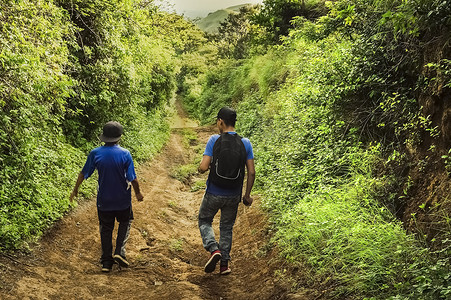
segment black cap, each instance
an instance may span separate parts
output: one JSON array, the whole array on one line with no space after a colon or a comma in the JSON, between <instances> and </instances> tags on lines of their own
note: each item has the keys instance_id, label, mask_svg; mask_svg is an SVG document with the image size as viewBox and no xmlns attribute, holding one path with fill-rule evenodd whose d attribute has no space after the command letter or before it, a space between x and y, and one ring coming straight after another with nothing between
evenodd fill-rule
<instances>
[{"instance_id":1,"label":"black cap","mask_svg":"<svg viewBox=\"0 0 451 300\"><path fill-rule=\"evenodd\" d=\"M217 115L217 118L220 119L224 120L231 121L235 122L237 117L236 111L233 109L228 107L224 107L220 109Z\"/></svg>"},{"instance_id":2,"label":"black cap","mask_svg":"<svg viewBox=\"0 0 451 300\"><path fill-rule=\"evenodd\" d=\"M104 142L116 142L120 139L122 134L123 134L123 129L122 125L118 122L114 121L110 121L105 124L103 128L103 132L100 136L100 140Z\"/></svg>"}]
</instances>

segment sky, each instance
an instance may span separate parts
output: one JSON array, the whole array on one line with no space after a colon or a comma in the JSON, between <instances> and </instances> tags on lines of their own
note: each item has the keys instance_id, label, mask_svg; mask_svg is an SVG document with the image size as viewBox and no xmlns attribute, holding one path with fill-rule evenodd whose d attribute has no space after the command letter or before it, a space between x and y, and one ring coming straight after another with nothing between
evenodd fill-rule
<instances>
[{"instance_id":1,"label":"sky","mask_svg":"<svg viewBox=\"0 0 451 300\"><path fill-rule=\"evenodd\" d=\"M213 12L217 10L237 5L248 3L256 4L258 3L262 4L263 0L163 0L168 3L169 3L173 6L177 13L184 14L189 17L205 17L209 12Z\"/></svg>"}]
</instances>

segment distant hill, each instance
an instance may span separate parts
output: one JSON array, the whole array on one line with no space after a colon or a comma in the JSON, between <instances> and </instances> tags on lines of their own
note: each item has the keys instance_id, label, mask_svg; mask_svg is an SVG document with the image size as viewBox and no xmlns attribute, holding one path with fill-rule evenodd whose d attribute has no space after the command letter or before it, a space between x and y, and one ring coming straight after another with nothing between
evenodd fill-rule
<instances>
[{"instance_id":1,"label":"distant hill","mask_svg":"<svg viewBox=\"0 0 451 300\"><path fill-rule=\"evenodd\" d=\"M206 32L210 33L214 33L217 32L221 22L223 22L227 18L229 14L234 13L238 13L240 9L241 8L252 4L243 4L241 5L233 6L228 8L219 10L209 14L208 15L207 17L203 18L196 22L199 28Z\"/></svg>"}]
</instances>

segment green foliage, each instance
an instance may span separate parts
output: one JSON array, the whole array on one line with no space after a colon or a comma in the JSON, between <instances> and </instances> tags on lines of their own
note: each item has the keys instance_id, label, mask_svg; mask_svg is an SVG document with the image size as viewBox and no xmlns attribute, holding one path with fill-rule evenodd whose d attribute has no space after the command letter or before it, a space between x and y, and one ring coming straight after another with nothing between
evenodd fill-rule
<instances>
[{"instance_id":1,"label":"green foliage","mask_svg":"<svg viewBox=\"0 0 451 300\"><path fill-rule=\"evenodd\" d=\"M165 107L154 108L151 114L141 114L136 113L134 119L128 121L126 129L127 131L121 140L121 145L130 150L134 158L138 163L149 159L155 155L168 140L170 131L167 119L168 116Z\"/></svg>"},{"instance_id":2,"label":"green foliage","mask_svg":"<svg viewBox=\"0 0 451 300\"><path fill-rule=\"evenodd\" d=\"M174 238L169 241L169 248L171 252L179 252L183 251L183 247L185 243L184 239L182 238L177 238L179 239Z\"/></svg>"},{"instance_id":3,"label":"green foliage","mask_svg":"<svg viewBox=\"0 0 451 300\"><path fill-rule=\"evenodd\" d=\"M195 161L197 162L189 163L191 164L181 165L176 167L172 170L171 171L170 175L174 178L182 182L186 182L191 176L197 173L198 163L199 165L200 161Z\"/></svg>"},{"instance_id":4,"label":"green foliage","mask_svg":"<svg viewBox=\"0 0 451 300\"><path fill-rule=\"evenodd\" d=\"M185 98L185 105L190 113L205 124L213 123L218 110L225 105L233 106L237 104L239 100L247 96L260 98L265 97L270 93L271 89L275 88L286 80L290 75L290 70L284 63L284 55L289 54L280 49L271 52L261 57L257 56L253 57L248 60L237 61L231 60L218 60L218 62L210 67L210 71L203 75L199 81L202 85L201 93L196 97L191 97Z\"/></svg>"},{"instance_id":5,"label":"green foliage","mask_svg":"<svg viewBox=\"0 0 451 300\"><path fill-rule=\"evenodd\" d=\"M151 23L153 18L158 19L162 17L155 12L153 7L135 8L133 2L117 1L94 1L94 2L78 1L61 1L60 5L69 11L72 21L81 28L77 41L78 45L71 49L76 60L75 67L77 71L73 76L77 79L77 94L69 100L69 109L64 128L67 136L73 138L72 143L78 147L81 143L95 139L98 132L105 122L113 119L122 122L131 132L140 128L129 128L134 124L128 120L132 120L138 115L151 114L153 110L167 102L172 95L174 84L174 65L172 60L173 52L167 42L162 42Z\"/></svg>"},{"instance_id":6,"label":"green foliage","mask_svg":"<svg viewBox=\"0 0 451 300\"><path fill-rule=\"evenodd\" d=\"M73 94L73 80L64 72L70 65L66 39L70 39L70 34L74 27L67 21L67 14L51 2L19 1L2 4L0 39L0 124L0 249L13 248L20 245L24 237L29 238L40 234L51 222L60 217L69 206L68 200L63 197L68 191L69 181L76 177L75 166L81 162L81 152L66 144L60 129L64 116L66 100Z\"/></svg>"},{"instance_id":7,"label":"green foliage","mask_svg":"<svg viewBox=\"0 0 451 300\"><path fill-rule=\"evenodd\" d=\"M253 18L254 23L264 28L268 36L268 39L274 43L279 43L281 37L288 35L289 31L293 26L291 22L293 18L302 16L310 20L314 20L326 14L327 11L324 5L325 1L321 0L263 0L263 8L260 13L255 15Z\"/></svg>"},{"instance_id":8,"label":"green foliage","mask_svg":"<svg viewBox=\"0 0 451 300\"><path fill-rule=\"evenodd\" d=\"M219 56L222 58L230 58L241 59L245 57L249 54L250 43L252 36L253 27L250 21L250 17L256 14L260 10L259 6L246 5L240 9L238 13L231 13L220 25L218 29L218 33L213 36L216 42Z\"/></svg>"},{"instance_id":9,"label":"green foliage","mask_svg":"<svg viewBox=\"0 0 451 300\"><path fill-rule=\"evenodd\" d=\"M385 298L402 299L444 299L448 296L450 272L447 257L433 254L413 236L406 233L402 225L385 205L396 206L389 202L395 201L392 187L401 184L394 174L382 175L376 172L376 167L389 169L392 161L383 158L387 148L397 142L397 146L420 141L420 130L428 131L432 136L437 134L428 117L421 116L415 95L425 86L419 73L422 65L418 51L410 58L405 52L405 41L411 42L422 29L407 29L410 17L406 15L394 25L384 16L386 6L397 7L395 3L376 1L370 5L363 1L338 1L328 3L331 13L313 23L303 18L296 18L291 23L294 28L283 41L283 45L275 47L266 53L238 61L221 60L202 77L204 83L201 95L186 104L194 115L207 124L222 105L235 106L238 112L237 130L252 141L256 155L257 187L264 194L263 207L268 210L276 232L274 239L280 247L282 255L292 263L310 267L316 273L311 283L322 284L333 281L340 287L329 294L330 298L340 299L346 297L381 299ZM388 23L402 33L387 33ZM364 23L365 12L370 19L368 25ZM337 24L343 28L336 32Z\"/></svg>"},{"instance_id":10,"label":"green foliage","mask_svg":"<svg viewBox=\"0 0 451 300\"><path fill-rule=\"evenodd\" d=\"M203 76L208 70L210 66L216 63L218 50L208 40L205 34L198 28L192 24L181 29L179 34L183 34L189 42L182 47L179 47L177 52L178 56L178 64L180 68L177 75L177 83L178 91L187 101L184 103L190 103L200 96L203 78Z\"/></svg>"},{"instance_id":11,"label":"green foliage","mask_svg":"<svg viewBox=\"0 0 451 300\"><path fill-rule=\"evenodd\" d=\"M333 31L338 29L340 33L351 37L354 41L353 53L356 59L352 77L354 88L350 90L347 100L342 104L360 108L354 111L355 122L359 124L363 135L373 139L380 139L389 142L411 144L418 143L428 128L421 119L429 116L421 116L418 100L418 95L426 92L428 81L421 69L426 65L440 65L436 58L441 56L434 50L445 46L449 41L450 17L451 7L447 1L378 1L357 1L336 1L328 3L331 11L322 21L327 30Z\"/></svg>"},{"instance_id":12,"label":"green foliage","mask_svg":"<svg viewBox=\"0 0 451 300\"><path fill-rule=\"evenodd\" d=\"M442 155L441 157L444 161L446 170L447 170L449 176L451 173L451 148L449 151L448 149L448 154L446 155Z\"/></svg>"},{"instance_id":13,"label":"green foliage","mask_svg":"<svg viewBox=\"0 0 451 300\"><path fill-rule=\"evenodd\" d=\"M181 134L183 138L183 143L185 148L188 149L193 146L197 144L197 140L198 138L197 134L193 129L189 128L185 128L181 130Z\"/></svg>"},{"instance_id":14,"label":"green foliage","mask_svg":"<svg viewBox=\"0 0 451 300\"><path fill-rule=\"evenodd\" d=\"M435 86L439 91L442 87L447 88L451 88L451 59L442 59L437 63L429 63L424 66L428 69L431 75L428 79L430 81L429 85Z\"/></svg>"},{"instance_id":15,"label":"green foliage","mask_svg":"<svg viewBox=\"0 0 451 300\"><path fill-rule=\"evenodd\" d=\"M191 185L190 191L192 192L196 192L200 190L205 190L206 188L206 184L205 179L201 179L196 181Z\"/></svg>"},{"instance_id":16,"label":"green foliage","mask_svg":"<svg viewBox=\"0 0 451 300\"><path fill-rule=\"evenodd\" d=\"M432 254L438 258L432 261L420 259L411 264L408 272L414 279L409 282L403 282L399 284L403 291L402 296L398 295L390 298L391 299L413 299L417 298L434 300L435 299L449 299L451 295L451 262L450 258L451 253L450 240L446 239L443 242L445 245L442 250L432 252ZM429 258L431 253L428 253L429 249L424 249L422 254Z\"/></svg>"},{"instance_id":17,"label":"green foliage","mask_svg":"<svg viewBox=\"0 0 451 300\"><path fill-rule=\"evenodd\" d=\"M413 257L412 250L415 246L413 239L405 234L400 224L394 220L389 211L375 201L376 194L387 183L385 178L374 178L372 167L378 158L379 146L362 148L356 135L357 129L349 128L336 111L335 103L348 91L341 81L352 71L351 44L332 37L316 42L299 38L287 45L299 55L287 59L285 64L295 66L297 76L269 94L258 110L263 114L245 113L245 108L249 108L248 101L256 101L246 99L238 105L240 129L247 123L263 123L258 130L249 132L252 136L257 156L258 183L265 195L264 205L271 213L277 232L275 237L285 257L294 263L301 262L310 266L316 271L318 281L331 277L343 285L333 297L348 295L370 296L392 291L395 283L405 279L399 276L408 266L404 262Z\"/></svg>"},{"instance_id":18,"label":"green foliage","mask_svg":"<svg viewBox=\"0 0 451 300\"><path fill-rule=\"evenodd\" d=\"M198 167L200 163L201 159L201 153L203 149L200 145L196 146L198 137L196 132L191 129L184 129L180 132L183 138L183 142L184 148L188 151L189 147L195 150L197 154L195 159L191 162L187 164L174 167L171 171L170 175L174 178L182 182L186 183L191 176L195 175L198 171Z\"/></svg>"},{"instance_id":19,"label":"green foliage","mask_svg":"<svg viewBox=\"0 0 451 300\"><path fill-rule=\"evenodd\" d=\"M98 136L104 123L110 120L120 121L126 127L122 145L130 149L135 160L140 161L147 159L157 152L166 141L169 133L165 108L175 89L176 51L193 43L188 36L175 37L180 28L189 28L193 26L180 17L160 12L151 2L114 0L74 1L59 0L49 1L2 1L0 12L0 134L0 250L20 248L39 237L41 233L70 208L68 196L90 149L99 145ZM83 185L82 194L87 197L94 191L95 179L91 179Z\"/></svg>"}]
</instances>

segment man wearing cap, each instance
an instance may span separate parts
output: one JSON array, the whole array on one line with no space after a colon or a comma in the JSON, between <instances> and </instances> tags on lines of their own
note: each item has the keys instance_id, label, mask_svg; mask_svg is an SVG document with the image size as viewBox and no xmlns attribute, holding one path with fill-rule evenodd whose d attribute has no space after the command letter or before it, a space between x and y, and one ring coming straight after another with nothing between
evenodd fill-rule
<instances>
[{"instance_id":1,"label":"man wearing cap","mask_svg":"<svg viewBox=\"0 0 451 300\"><path fill-rule=\"evenodd\" d=\"M220 275L226 275L231 273L229 265L232 242L232 233L242 193L245 166L247 170L247 177L245 193L242 200L245 205L251 205L253 201L250 195L255 179L255 173L253 149L249 139L240 137L235 131L236 115L235 110L224 106L218 113L216 123L220 133L209 137L198 171L203 173L210 169L206 190L199 210L198 223L204 248L210 252L210 257L205 266L205 272L210 273L214 271L216 265L220 260ZM215 239L212 223L214 217L219 210L221 211L219 244ZM226 175L231 165L238 165L236 175ZM225 160L223 167L221 167L221 160Z\"/></svg>"},{"instance_id":2,"label":"man wearing cap","mask_svg":"<svg viewBox=\"0 0 451 300\"><path fill-rule=\"evenodd\" d=\"M118 143L123 133L123 129L122 124L112 121L105 124L100 139L106 145L93 149L90 153L84 166L78 177L74 188L70 196L71 201L77 196L79 187L84 180L89 178L97 168L98 172L98 181L97 208L99 221L102 253L101 258L102 272L110 272L115 261L122 267L128 267L129 265L125 253L125 245L128 239L133 215L131 203L131 190L130 185L132 185L138 202L143 200L143 196L140 191L139 184L135 172L132 157L129 151L119 146ZM112 236L115 220L119 221L115 250L113 255Z\"/></svg>"}]
</instances>

